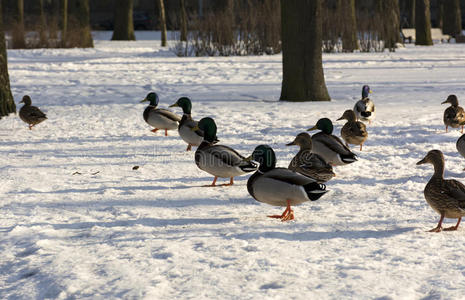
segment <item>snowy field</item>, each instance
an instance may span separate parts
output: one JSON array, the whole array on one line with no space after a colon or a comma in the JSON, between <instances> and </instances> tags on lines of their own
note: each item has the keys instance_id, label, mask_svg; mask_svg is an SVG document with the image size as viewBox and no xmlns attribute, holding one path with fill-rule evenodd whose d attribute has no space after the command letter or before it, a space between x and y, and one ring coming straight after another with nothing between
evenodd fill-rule
<instances>
[{"instance_id":1,"label":"snowy field","mask_svg":"<svg viewBox=\"0 0 465 300\"><path fill-rule=\"evenodd\" d=\"M280 103L281 75L281 56L179 58L146 35L136 42L110 42L108 32L95 35L95 49L72 49L8 50L9 70L13 94L17 104L26 93L50 118L31 130L15 114L0 121L0 299L9 299L349 299L463 299L465 292L465 224L456 232L427 233L440 218L424 201L423 190L433 171L432 165L415 166L431 148L443 150L446 160L446 175L463 181L465 161L456 151L455 143L460 134L458 129L445 133L441 117L446 106L440 104L450 94L456 94L465 106L465 44L443 44L432 47L409 46L394 53L352 54L325 54L323 58L327 87L333 99L330 103ZM192 115L197 119L208 115L216 119L220 141L247 156L257 145L265 143L275 148L279 166L286 167L298 148L284 146L299 133L313 126L321 116L335 120L359 98L363 84L369 84L373 90L372 98L377 106L377 120L368 128L369 137L356 163L334 169L338 177L326 184L330 192L317 201L294 207L296 221L284 223L265 215L281 213L283 209L256 202L246 191L247 176L237 177L233 187L203 188L213 177L195 167L194 152L185 152L186 145L173 130L168 138L152 132L141 116L145 105L139 103L149 91L157 91L161 107L166 107L182 96L189 96L193 102ZM343 122L339 121L334 130L338 136ZM446 226L454 225L457 220L447 220Z\"/></svg>"}]
</instances>

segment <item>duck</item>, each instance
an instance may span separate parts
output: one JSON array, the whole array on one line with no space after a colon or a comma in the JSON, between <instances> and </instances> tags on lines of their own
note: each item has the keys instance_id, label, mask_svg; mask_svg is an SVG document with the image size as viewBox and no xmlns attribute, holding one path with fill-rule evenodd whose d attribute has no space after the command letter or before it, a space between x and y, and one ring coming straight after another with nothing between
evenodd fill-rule
<instances>
[{"instance_id":1,"label":"duck","mask_svg":"<svg viewBox=\"0 0 465 300\"><path fill-rule=\"evenodd\" d=\"M317 133L312 136L312 152L317 154L321 156L326 162L333 166L346 165L357 161L356 155L346 146L343 143L338 137L332 135L333 129L333 125L331 120L327 118L322 118L317 121L316 125L306 131L310 131L318 129L322 131Z\"/></svg>"},{"instance_id":2,"label":"duck","mask_svg":"<svg viewBox=\"0 0 465 300\"><path fill-rule=\"evenodd\" d=\"M316 201L327 192L325 185L317 183L316 180L293 171L287 168L276 168L276 156L273 149L267 145L259 145L254 150L250 158L259 163L259 168L253 175L249 177L247 184L247 189L250 195L257 201L275 206L282 206L287 207L281 215L270 215L267 217L281 219L282 222L287 221L294 220L294 213L291 207L309 201Z\"/></svg>"},{"instance_id":3,"label":"duck","mask_svg":"<svg viewBox=\"0 0 465 300\"><path fill-rule=\"evenodd\" d=\"M211 117L201 118L197 126L191 130L196 130L201 129L204 135L202 143L197 147L195 154L195 162L198 168L214 176L213 183L208 186L215 187L218 177L225 178L230 178L230 182L222 185L227 186L234 185L234 177L255 171L258 166L255 162L247 159L236 151L228 146L215 144L217 127L215 122Z\"/></svg>"},{"instance_id":4,"label":"duck","mask_svg":"<svg viewBox=\"0 0 465 300\"><path fill-rule=\"evenodd\" d=\"M368 136L368 131L367 133L366 125L361 122L356 120L356 116L353 110L346 110L341 117L336 120L347 120L346 124L341 128L341 136L345 142L346 146L349 147L349 144L358 145L360 146L360 152L362 150L363 143L367 140Z\"/></svg>"},{"instance_id":5,"label":"duck","mask_svg":"<svg viewBox=\"0 0 465 300\"><path fill-rule=\"evenodd\" d=\"M369 122L370 125L372 121L375 117L375 106L373 101L369 98L369 94L373 92L372 91L368 85L364 85L362 88L362 99L356 102L356 103L353 110L355 112L357 119L365 122Z\"/></svg>"},{"instance_id":6,"label":"duck","mask_svg":"<svg viewBox=\"0 0 465 300\"><path fill-rule=\"evenodd\" d=\"M443 120L446 127L446 132L448 132L448 127L456 128L461 127L461 133L463 133L463 129L465 124L465 113L463 108L459 106L458 101L458 99L456 95L449 95L445 101L440 104L444 104L449 103L452 104L444 111Z\"/></svg>"},{"instance_id":7,"label":"duck","mask_svg":"<svg viewBox=\"0 0 465 300\"><path fill-rule=\"evenodd\" d=\"M30 130L36 125L46 120L47 118L46 114L41 111L38 107L34 106L31 105L32 101L30 97L31 96L25 95L19 103L24 103L24 106L22 106L19 112L19 116L21 120L28 124Z\"/></svg>"},{"instance_id":8,"label":"duck","mask_svg":"<svg viewBox=\"0 0 465 300\"><path fill-rule=\"evenodd\" d=\"M312 153L312 140L310 134L303 132L298 134L294 140L286 145L287 146L297 145L301 148L298 153L294 156L287 168L293 171L316 180L317 183L323 183L328 181L333 178L335 174L331 165L326 162L321 156L315 153Z\"/></svg>"},{"instance_id":9,"label":"duck","mask_svg":"<svg viewBox=\"0 0 465 300\"><path fill-rule=\"evenodd\" d=\"M143 113L143 117L146 123L155 128L150 131L155 133L160 129L165 129L165 136L168 136L168 130L173 130L178 128L179 122L182 118L180 116L168 110L164 109L157 109L159 101L159 96L154 92L150 92L140 103L149 102L149 105L145 109Z\"/></svg>"},{"instance_id":10,"label":"duck","mask_svg":"<svg viewBox=\"0 0 465 300\"><path fill-rule=\"evenodd\" d=\"M453 179L444 179L445 162L443 153L439 150L430 150L424 158L416 164L420 165L428 163L432 164L434 168L434 173L424 189L424 195L427 202L433 210L440 214L440 219L436 227L428 231L431 232L439 232L443 230L448 231L453 231L458 229L462 217L465 216L465 185L458 181ZM448 228L442 228L442 223L445 218L449 218L458 219L456 225Z\"/></svg>"},{"instance_id":11,"label":"duck","mask_svg":"<svg viewBox=\"0 0 465 300\"><path fill-rule=\"evenodd\" d=\"M192 146L199 146L204 139L203 132L200 130L191 130L197 127L198 122L192 119L191 114L192 104L191 100L187 97L181 97L173 104L169 107L181 107L183 111L183 115L179 123L178 128L178 132L181 137L188 145L185 151L190 151L192 148Z\"/></svg>"},{"instance_id":12,"label":"duck","mask_svg":"<svg viewBox=\"0 0 465 300\"><path fill-rule=\"evenodd\" d=\"M456 148L461 156L465 158L465 134L464 134L457 140L456 144ZM465 167L464 170L465 172Z\"/></svg>"}]
</instances>

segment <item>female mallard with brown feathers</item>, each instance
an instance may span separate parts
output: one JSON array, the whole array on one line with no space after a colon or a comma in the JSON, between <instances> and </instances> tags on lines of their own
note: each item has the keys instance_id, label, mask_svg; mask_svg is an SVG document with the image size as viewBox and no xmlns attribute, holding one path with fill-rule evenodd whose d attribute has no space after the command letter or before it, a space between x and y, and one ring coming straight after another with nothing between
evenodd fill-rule
<instances>
[{"instance_id":1,"label":"female mallard with brown feathers","mask_svg":"<svg viewBox=\"0 0 465 300\"><path fill-rule=\"evenodd\" d=\"M335 176L331 165L324 161L324 159L319 155L312 152L312 140L309 134L304 132L297 135L293 142L286 144L286 146L296 145L300 147L299 151L292 160L287 168L289 169L311 178L315 179L319 183L323 183L329 180Z\"/></svg>"},{"instance_id":2,"label":"female mallard with brown feathers","mask_svg":"<svg viewBox=\"0 0 465 300\"><path fill-rule=\"evenodd\" d=\"M168 110L164 109L157 109L159 98L157 94L152 92L147 94L146 98L141 101L141 103L145 102L149 102L149 105L145 109L143 113L143 117L146 122L154 128L152 132L156 132L160 129L165 129L165 136L167 136L169 130L177 129L181 118L176 114Z\"/></svg>"},{"instance_id":3,"label":"female mallard with brown feathers","mask_svg":"<svg viewBox=\"0 0 465 300\"><path fill-rule=\"evenodd\" d=\"M444 111L443 120L446 127L446 132L448 132L448 127L456 128L461 127L461 133L463 133L463 128L465 124L465 113L463 108L458 105L458 99L456 95L449 95L447 99L443 102L440 104L444 104L449 103L452 105L449 107Z\"/></svg>"},{"instance_id":4,"label":"female mallard with brown feathers","mask_svg":"<svg viewBox=\"0 0 465 300\"><path fill-rule=\"evenodd\" d=\"M24 103L24 104L23 108L22 106L19 112L19 116L23 121L29 125L29 129L32 130L32 127L46 120L47 119L46 114L43 113L38 107L34 106L31 105L32 102L30 96L26 95L25 95L20 103Z\"/></svg>"},{"instance_id":5,"label":"female mallard with brown feathers","mask_svg":"<svg viewBox=\"0 0 465 300\"><path fill-rule=\"evenodd\" d=\"M341 131L341 135L347 146L349 147L349 144L360 145L360 151L362 151L362 147L368 136L365 124L359 121L356 121L355 113L351 110L346 110L341 117L336 120L341 120L346 119L347 123L342 127Z\"/></svg>"},{"instance_id":6,"label":"female mallard with brown feathers","mask_svg":"<svg viewBox=\"0 0 465 300\"><path fill-rule=\"evenodd\" d=\"M256 147L251 157L255 161L259 163L259 169L248 179L247 186L248 191L251 196L258 201L276 206L286 206L285 211L280 215L273 215L268 217L281 219L283 221L294 220L294 215L291 206L300 204L309 201L314 201L318 199L327 192L325 184L319 184L313 179L285 168L276 168L276 157L272 148L267 145L261 145Z\"/></svg>"},{"instance_id":7,"label":"female mallard with brown feathers","mask_svg":"<svg viewBox=\"0 0 465 300\"><path fill-rule=\"evenodd\" d=\"M424 195L427 202L436 212L440 214L440 219L436 228L434 228L429 232L439 232L443 230L449 231L458 229L462 217L465 216L465 185L458 181L453 179L444 180L444 156L440 150L430 150L427 154L421 161L417 162L417 165L428 163L433 164L434 168L434 173L424 189ZM442 223L444 218L453 218L458 220L455 226L442 229Z\"/></svg>"}]
</instances>

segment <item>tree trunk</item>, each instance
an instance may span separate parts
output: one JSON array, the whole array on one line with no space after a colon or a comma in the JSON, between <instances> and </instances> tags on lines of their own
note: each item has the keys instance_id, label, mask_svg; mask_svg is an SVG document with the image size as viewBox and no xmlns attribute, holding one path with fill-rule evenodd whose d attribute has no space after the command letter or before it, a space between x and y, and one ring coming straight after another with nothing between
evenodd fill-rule
<instances>
[{"instance_id":1,"label":"tree trunk","mask_svg":"<svg viewBox=\"0 0 465 300\"><path fill-rule=\"evenodd\" d=\"M160 16L161 41L161 45L162 47L166 47L167 45L167 35L166 20L165 13L164 0L158 0Z\"/></svg>"},{"instance_id":2,"label":"tree trunk","mask_svg":"<svg viewBox=\"0 0 465 300\"><path fill-rule=\"evenodd\" d=\"M330 97L327 90L323 73L322 58L322 12L321 10L322 0L286 0L281 2L281 7L283 67L283 75L282 88L280 100L287 101L329 101Z\"/></svg>"},{"instance_id":3,"label":"tree trunk","mask_svg":"<svg viewBox=\"0 0 465 300\"><path fill-rule=\"evenodd\" d=\"M185 6L185 0L180 0L181 8L181 21L180 36L180 40L183 41L187 41L187 18Z\"/></svg>"},{"instance_id":4,"label":"tree trunk","mask_svg":"<svg viewBox=\"0 0 465 300\"><path fill-rule=\"evenodd\" d=\"M69 18L68 23L67 42L71 47L75 47L86 48L93 47L93 40L91 35L90 26L90 21L89 0L69 0ZM70 36L70 30L73 33Z\"/></svg>"},{"instance_id":5,"label":"tree trunk","mask_svg":"<svg viewBox=\"0 0 465 300\"><path fill-rule=\"evenodd\" d=\"M47 37L46 30L47 26L46 22L46 18L43 5L44 5L44 1L43 0L39 0L39 13L40 21L39 30L39 34L40 46L42 47L46 47L47 43Z\"/></svg>"},{"instance_id":6,"label":"tree trunk","mask_svg":"<svg viewBox=\"0 0 465 300\"><path fill-rule=\"evenodd\" d=\"M342 42L343 52L352 52L358 49L357 29L356 18L355 4L355 0L338 0L338 8L341 13L341 17L343 16Z\"/></svg>"},{"instance_id":7,"label":"tree trunk","mask_svg":"<svg viewBox=\"0 0 465 300\"><path fill-rule=\"evenodd\" d=\"M402 28L414 28L415 26L415 0L406 0L405 3L406 7L405 8L407 13L406 15L406 19L400 24L402 24Z\"/></svg>"},{"instance_id":8,"label":"tree trunk","mask_svg":"<svg viewBox=\"0 0 465 300\"><path fill-rule=\"evenodd\" d=\"M443 2L443 25L442 30L444 34L448 34L452 36L460 35L462 30L461 25L461 19L460 0L448 0Z\"/></svg>"},{"instance_id":9,"label":"tree trunk","mask_svg":"<svg viewBox=\"0 0 465 300\"><path fill-rule=\"evenodd\" d=\"M12 33L12 48L17 49L22 49L26 48L25 36L24 21L24 1L22 0L17 0L15 1L14 12L14 22L15 22Z\"/></svg>"},{"instance_id":10,"label":"tree trunk","mask_svg":"<svg viewBox=\"0 0 465 300\"><path fill-rule=\"evenodd\" d=\"M400 42L400 11L399 4L398 0L378 0L378 4L377 7L378 11L378 15L381 20L381 38L385 44L385 48L388 48L391 52L395 51L396 43Z\"/></svg>"},{"instance_id":11,"label":"tree trunk","mask_svg":"<svg viewBox=\"0 0 465 300\"><path fill-rule=\"evenodd\" d=\"M415 45L425 45L429 46L433 44L431 36L431 31L430 8L430 0L415 0L415 28L416 38Z\"/></svg>"},{"instance_id":12,"label":"tree trunk","mask_svg":"<svg viewBox=\"0 0 465 300\"><path fill-rule=\"evenodd\" d=\"M135 40L134 28L133 21L133 0L120 0L115 2L114 23L114 29L113 33L112 40Z\"/></svg>"},{"instance_id":13,"label":"tree trunk","mask_svg":"<svg viewBox=\"0 0 465 300\"><path fill-rule=\"evenodd\" d=\"M61 0L62 8L61 36L61 42L63 47L66 47L67 42L68 14L68 0Z\"/></svg>"},{"instance_id":14,"label":"tree trunk","mask_svg":"<svg viewBox=\"0 0 465 300\"><path fill-rule=\"evenodd\" d=\"M16 112L16 108L13 97L11 92L8 72L7 59L6 45L3 27L2 7L2 3L0 0L0 118L9 114Z\"/></svg>"}]
</instances>

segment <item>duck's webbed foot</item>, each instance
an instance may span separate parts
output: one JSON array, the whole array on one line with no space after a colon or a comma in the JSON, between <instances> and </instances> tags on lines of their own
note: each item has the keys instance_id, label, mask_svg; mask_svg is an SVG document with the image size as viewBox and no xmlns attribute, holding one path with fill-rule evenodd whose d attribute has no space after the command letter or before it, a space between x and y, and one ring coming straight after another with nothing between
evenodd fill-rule
<instances>
[{"instance_id":1,"label":"duck's webbed foot","mask_svg":"<svg viewBox=\"0 0 465 300\"><path fill-rule=\"evenodd\" d=\"M280 215L274 215L266 216L272 218L277 218L282 219L280 220L284 222L287 221L294 220L294 213L290 205L290 200L287 200L287 206L284 212Z\"/></svg>"},{"instance_id":2,"label":"duck's webbed foot","mask_svg":"<svg viewBox=\"0 0 465 300\"><path fill-rule=\"evenodd\" d=\"M153 128L155 129L151 130L151 132L155 133L160 129L157 128Z\"/></svg>"}]
</instances>

